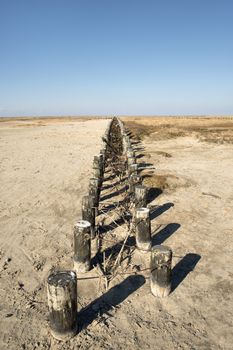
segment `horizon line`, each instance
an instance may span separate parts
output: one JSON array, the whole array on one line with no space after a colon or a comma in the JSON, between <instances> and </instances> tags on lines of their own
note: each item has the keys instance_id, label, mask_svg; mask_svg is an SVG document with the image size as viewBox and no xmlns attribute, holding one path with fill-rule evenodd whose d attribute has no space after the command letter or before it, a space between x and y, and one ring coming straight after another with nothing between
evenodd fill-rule
<instances>
[{"instance_id":1,"label":"horizon line","mask_svg":"<svg viewBox=\"0 0 233 350\"><path fill-rule=\"evenodd\" d=\"M98 114L88 114L72 115L66 114L68 115L24 115L0 116L0 119L37 119L70 118L112 118L116 116L117 117L123 118L132 117L136 118L145 117L149 117L160 118L158 117L183 118L187 117L190 118L233 118L233 114L102 114L104 115Z\"/></svg>"}]
</instances>

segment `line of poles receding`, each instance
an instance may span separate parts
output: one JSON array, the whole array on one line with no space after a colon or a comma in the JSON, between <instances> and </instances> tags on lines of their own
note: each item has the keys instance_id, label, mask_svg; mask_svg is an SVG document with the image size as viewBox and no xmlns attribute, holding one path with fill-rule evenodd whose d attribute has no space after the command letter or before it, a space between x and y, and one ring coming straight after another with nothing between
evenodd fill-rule
<instances>
[{"instance_id":1,"label":"line of poles receding","mask_svg":"<svg viewBox=\"0 0 233 350\"><path fill-rule=\"evenodd\" d=\"M171 277L172 251L169 247L160 245L152 246L150 210L147 206L149 188L143 185L142 177L139 173L136 154L130 137L131 133L120 119L114 117L108 124L105 132L102 138L102 145L99 154L93 158L93 177L90 178L89 183L88 194L82 198L82 218L74 224L74 235L73 270L61 270L52 272L48 277L47 284L50 332L56 339L63 340L68 340L76 334L78 329L77 310L77 275L84 274L92 269L91 261L91 246L93 241L98 238L98 228L97 217L101 212L99 208L101 190L104 179L105 171L107 167L109 159L118 166L115 169L121 179L126 174L129 199L131 203L131 231L135 237L136 247L139 251L146 252L150 252L151 257L150 276L150 284L152 294L157 297L164 297L168 296L171 290Z\"/></svg>"}]
</instances>

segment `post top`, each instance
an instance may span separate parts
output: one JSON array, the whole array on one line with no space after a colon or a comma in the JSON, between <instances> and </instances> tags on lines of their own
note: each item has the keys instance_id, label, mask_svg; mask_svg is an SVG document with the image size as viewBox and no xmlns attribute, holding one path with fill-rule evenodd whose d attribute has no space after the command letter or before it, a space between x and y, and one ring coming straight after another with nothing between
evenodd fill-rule
<instances>
[{"instance_id":1,"label":"post top","mask_svg":"<svg viewBox=\"0 0 233 350\"><path fill-rule=\"evenodd\" d=\"M168 253L172 252L171 248L167 246L163 245L156 245L151 248L151 249L153 252L164 253Z\"/></svg>"},{"instance_id":2,"label":"post top","mask_svg":"<svg viewBox=\"0 0 233 350\"><path fill-rule=\"evenodd\" d=\"M73 271L55 271L49 275L48 278L48 283L49 285L58 286L64 286L68 285L71 281L76 281L77 277L76 278L76 273Z\"/></svg>"},{"instance_id":3,"label":"post top","mask_svg":"<svg viewBox=\"0 0 233 350\"><path fill-rule=\"evenodd\" d=\"M140 213L149 213L150 209L148 208L143 207L141 208L137 208L137 212Z\"/></svg>"},{"instance_id":4,"label":"post top","mask_svg":"<svg viewBox=\"0 0 233 350\"><path fill-rule=\"evenodd\" d=\"M85 220L78 220L80 221L76 222L75 227L79 227L86 228L91 226L90 222Z\"/></svg>"},{"instance_id":5,"label":"post top","mask_svg":"<svg viewBox=\"0 0 233 350\"><path fill-rule=\"evenodd\" d=\"M137 208L136 211L136 218L139 219L146 219L150 217L150 210L149 208L141 207L142 208Z\"/></svg>"},{"instance_id":6,"label":"post top","mask_svg":"<svg viewBox=\"0 0 233 350\"><path fill-rule=\"evenodd\" d=\"M130 177L130 179L135 179L136 178L141 181L142 179L140 175L136 174L131 174Z\"/></svg>"},{"instance_id":7,"label":"post top","mask_svg":"<svg viewBox=\"0 0 233 350\"><path fill-rule=\"evenodd\" d=\"M138 189L145 189L146 191L147 187L145 185L141 184L137 184L136 186L135 184L135 190ZM137 175L135 175L139 177L141 176Z\"/></svg>"}]
</instances>

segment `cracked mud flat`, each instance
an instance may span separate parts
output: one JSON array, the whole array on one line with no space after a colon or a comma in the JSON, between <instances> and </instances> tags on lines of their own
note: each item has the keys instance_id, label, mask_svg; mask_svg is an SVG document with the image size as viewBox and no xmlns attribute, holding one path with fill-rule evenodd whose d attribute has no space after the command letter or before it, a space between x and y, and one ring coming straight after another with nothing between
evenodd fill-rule
<instances>
[{"instance_id":1,"label":"cracked mud flat","mask_svg":"<svg viewBox=\"0 0 233 350\"><path fill-rule=\"evenodd\" d=\"M208 139L208 122L211 126L212 119L206 121L203 137L197 137L196 126L203 122L198 119L193 119L195 130L178 133L180 121L165 120L163 130L176 133L176 137L157 137L157 130L149 135L140 143L135 145L138 149L138 162L152 164L156 169L145 170L144 174L152 174L144 180L150 187L160 186L164 192L157 190L152 191L150 201L152 221L153 244L168 244L173 250L173 292L167 299L159 300L150 295L149 274L140 270L149 265L149 256L134 250L132 259L138 274L119 275L105 292L94 269L86 275L98 278L87 280L79 279L78 284L79 297L78 304L80 311L86 307L79 315L85 326L76 337L65 344L52 339L48 331L46 281L49 270L54 267L72 268L72 226L80 216L81 198L87 191L93 156L97 154L108 121L103 119L82 121L56 120L44 121L9 121L0 123L0 183L1 189L0 208L1 212L0 253L0 349L185 349L231 349L233 340L232 330L233 311L232 252L233 248L232 227L233 193L232 187L233 173L233 147L229 140L232 120L221 120L227 136L221 143L212 142L216 132L216 124ZM125 234L123 225L109 233L112 239L122 240ZM143 123L149 128L157 122L144 117ZM111 198L111 189L103 193L108 200L117 201L117 196Z\"/></svg>"}]
</instances>

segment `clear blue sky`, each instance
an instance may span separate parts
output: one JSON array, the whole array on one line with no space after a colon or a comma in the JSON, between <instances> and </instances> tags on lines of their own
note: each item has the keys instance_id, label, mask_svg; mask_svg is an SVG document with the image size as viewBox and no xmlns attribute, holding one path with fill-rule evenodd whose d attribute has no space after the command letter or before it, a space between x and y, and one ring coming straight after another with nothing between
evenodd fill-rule
<instances>
[{"instance_id":1,"label":"clear blue sky","mask_svg":"<svg viewBox=\"0 0 233 350\"><path fill-rule=\"evenodd\" d=\"M0 116L26 115L145 114L233 114L233 0L214 0L0 0Z\"/></svg>"}]
</instances>

